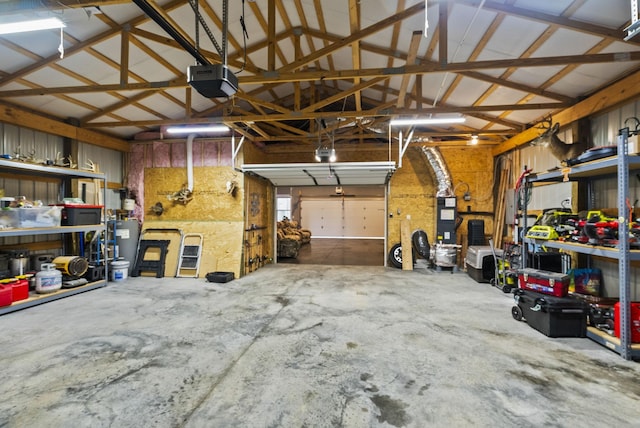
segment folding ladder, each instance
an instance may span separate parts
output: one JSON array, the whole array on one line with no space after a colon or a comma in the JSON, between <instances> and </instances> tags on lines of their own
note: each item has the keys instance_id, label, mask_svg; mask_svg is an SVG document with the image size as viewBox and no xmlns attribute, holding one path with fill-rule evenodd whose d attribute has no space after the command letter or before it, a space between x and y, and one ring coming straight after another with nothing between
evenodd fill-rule
<instances>
[{"instance_id":1,"label":"folding ladder","mask_svg":"<svg viewBox=\"0 0 640 428\"><path fill-rule=\"evenodd\" d=\"M185 233L182 238L180 248L180 252L177 270L176 277L192 277L196 278L198 277L201 254L202 251L203 235L199 233ZM191 274L188 274L184 271L191 271Z\"/></svg>"}]
</instances>

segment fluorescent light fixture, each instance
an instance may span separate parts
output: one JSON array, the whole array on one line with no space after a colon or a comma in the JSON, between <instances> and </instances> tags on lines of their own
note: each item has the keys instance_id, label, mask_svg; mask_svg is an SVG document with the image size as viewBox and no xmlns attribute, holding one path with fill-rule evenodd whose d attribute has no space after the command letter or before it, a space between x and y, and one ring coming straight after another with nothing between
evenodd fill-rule
<instances>
[{"instance_id":1,"label":"fluorescent light fixture","mask_svg":"<svg viewBox=\"0 0 640 428\"><path fill-rule=\"evenodd\" d=\"M221 125L208 125L186 126L180 126L170 127L166 128L166 132L172 134L180 134L203 133L219 133L228 132L230 128L225 125Z\"/></svg>"},{"instance_id":2,"label":"fluorescent light fixture","mask_svg":"<svg viewBox=\"0 0 640 428\"><path fill-rule=\"evenodd\" d=\"M0 23L0 34L7 34L41 30L62 28L66 27L65 23L58 18L46 18L42 19L38 19L25 21L6 23Z\"/></svg>"},{"instance_id":3,"label":"fluorescent light fixture","mask_svg":"<svg viewBox=\"0 0 640 428\"><path fill-rule=\"evenodd\" d=\"M390 121L390 126L420 125L437 124L446 124L461 123L465 122L465 117L451 117L449 118L421 118L399 119L394 119Z\"/></svg>"}]
</instances>

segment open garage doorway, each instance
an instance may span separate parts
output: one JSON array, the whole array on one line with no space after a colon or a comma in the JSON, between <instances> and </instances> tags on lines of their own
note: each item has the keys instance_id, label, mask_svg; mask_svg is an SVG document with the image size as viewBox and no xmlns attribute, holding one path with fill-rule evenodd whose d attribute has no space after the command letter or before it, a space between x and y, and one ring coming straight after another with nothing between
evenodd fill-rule
<instances>
[{"instance_id":1,"label":"open garage doorway","mask_svg":"<svg viewBox=\"0 0 640 428\"><path fill-rule=\"evenodd\" d=\"M279 222L285 217L304 230L308 230L311 234L310 242L301 245L296 257L278 257L278 263L383 266L385 261L385 232L386 212L385 185L372 185L370 186L349 186L277 187L277 218ZM287 217L287 206L291 207Z\"/></svg>"}]
</instances>

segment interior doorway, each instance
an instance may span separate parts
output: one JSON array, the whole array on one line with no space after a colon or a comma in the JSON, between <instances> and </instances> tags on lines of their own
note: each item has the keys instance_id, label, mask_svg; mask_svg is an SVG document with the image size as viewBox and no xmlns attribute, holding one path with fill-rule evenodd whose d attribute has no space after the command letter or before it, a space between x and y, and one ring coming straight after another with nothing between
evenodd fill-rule
<instances>
[{"instance_id":1,"label":"interior doorway","mask_svg":"<svg viewBox=\"0 0 640 428\"><path fill-rule=\"evenodd\" d=\"M386 204L386 187L382 185L374 186L343 186L339 187L325 186L277 188L278 203L291 199L290 219L301 227L311 232L311 242L301 245L297 258L278 258L278 262L304 264L353 265L384 266L385 262ZM284 212L280 206L279 212Z\"/></svg>"}]
</instances>

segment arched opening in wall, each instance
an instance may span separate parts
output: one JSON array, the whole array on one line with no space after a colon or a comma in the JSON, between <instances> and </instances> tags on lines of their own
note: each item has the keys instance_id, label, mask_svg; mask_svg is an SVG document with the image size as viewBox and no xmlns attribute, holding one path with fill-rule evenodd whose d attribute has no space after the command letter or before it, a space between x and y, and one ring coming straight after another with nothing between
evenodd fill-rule
<instances>
[{"instance_id":1,"label":"arched opening in wall","mask_svg":"<svg viewBox=\"0 0 640 428\"><path fill-rule=\"evenodd\" d=\"M276 216L279 228L278 251L278 263L337 265L383 266L385 262L386 187L382 185L324 186L278 187L276 191ZM296 228L301 232L297 234L301 241L299 246L294 242L295 238L287 235L287 227ZM289 218L284 214L288 212Z\"/></svg>"}]
</instances>

